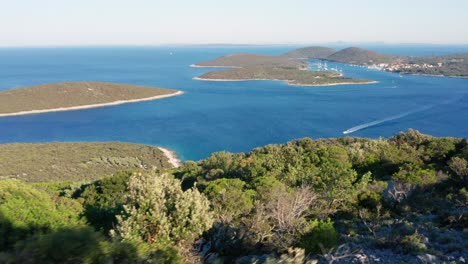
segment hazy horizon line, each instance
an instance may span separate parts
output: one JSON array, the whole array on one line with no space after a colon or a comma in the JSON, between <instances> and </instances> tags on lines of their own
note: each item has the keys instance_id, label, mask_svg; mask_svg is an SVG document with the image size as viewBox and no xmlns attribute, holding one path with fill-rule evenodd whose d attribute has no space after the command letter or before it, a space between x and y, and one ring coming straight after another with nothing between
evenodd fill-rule
<instances>
[{"instance_id":1,"label":"hazy horizon line","mask_svg":"<svg viewBox=\"0 0 468 264\"><path fill-rule=\"evenodd\" d=\"M363 42L359 42L333 41L335 42L297 43L208 43L171 43L149 44L117 44L119 43L111 44L50 44L28 45L8 45L2 46L0 43L0 48L60 48L97 47L167 47L212 46L284 46L316 46L339 45L383 45L381 46L390 45L402 45L415 46L419 45L440 46L468 46L468 43L441 43L419 42L387 42L381 41Z\"/></svg>"}]
</instances>

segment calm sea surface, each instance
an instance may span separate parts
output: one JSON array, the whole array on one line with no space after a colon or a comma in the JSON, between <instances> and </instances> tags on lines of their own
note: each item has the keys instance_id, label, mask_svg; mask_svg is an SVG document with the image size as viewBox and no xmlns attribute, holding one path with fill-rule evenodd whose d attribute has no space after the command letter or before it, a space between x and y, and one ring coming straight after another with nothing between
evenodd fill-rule
<instances>
[{"instance_id":1,"label":"calm sea surface","mask_svg":"<svg viewBox=\"0 0 468 264\"><path fill-rule=\"evenodd\" d=\"M0 143L19 142L82 141L121 141L164 146L175 150L183 160L197 160L209 156L212 152L224 150L235 152L247 151L255 147L271 143L282 143L304 137L318 138L343 136L345 130L355 131L347 135L363 137L388 137L411 127L431 135L468 137L468 79L400 75L341 64L328 63L328 67L341 69L345 76L376 80L379 84L318 87L295 87L272 81L224 82L204 82L191 79L210 70L201 68L189 68L190 64L237 52L252 52L273 55L280 54L296 47L144 47L70 48L0 48L0 90L53 82L74 81L104 81L180 89L186 93L182 96L154 101L85 110L0 118ZM404 55L419 55L446 54L454 52L468 52L468 47L464 46L381 46L369 47L382 52Z\"/></svg>"}]
</instances>

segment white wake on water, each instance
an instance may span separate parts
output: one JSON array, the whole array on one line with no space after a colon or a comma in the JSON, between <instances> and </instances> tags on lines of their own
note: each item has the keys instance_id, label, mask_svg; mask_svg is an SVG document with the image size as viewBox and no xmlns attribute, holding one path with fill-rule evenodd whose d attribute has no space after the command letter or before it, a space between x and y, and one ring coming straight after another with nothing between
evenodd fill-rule
<instances>
[{"instance_id":1,"label":"white wake on water","mask_svg":"<svg viewBox=\"0 0 468 264\"><path fill-rule=\"evenodd\" d=\"M421 107L414 110L405 112L400 114L377 120L363 124L355 126L346 130L341 133L345 134L348 134L364 129L380 124L386 122L402 118L412 114L428 110L437 106L452 103L460 99L458 98L456 99L449 100L442 102L444 103L435 104Z\"/></svg>"}]
</instances>

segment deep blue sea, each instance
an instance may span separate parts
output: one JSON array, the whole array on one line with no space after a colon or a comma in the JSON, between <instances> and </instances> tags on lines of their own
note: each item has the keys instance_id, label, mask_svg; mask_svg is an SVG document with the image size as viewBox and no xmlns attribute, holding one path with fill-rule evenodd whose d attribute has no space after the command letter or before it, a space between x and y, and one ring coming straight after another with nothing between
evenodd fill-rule
<instances>
[{"instance_id":1,"label":"deep blue sea","mask_svg":"<svg viewBox=\"0 0 468 264\"><path fill-rule=\"evenodd\" d=\"M213 69L191 68L191 64L238 52L252 52L271 55L280 54L297 47L291 46L273 46L185 47L174 47L9 48L0 48L0 90L10 89L38 84L68 81L104 81L172 88L184 91L185 95L161 100L75 111L0 118L0 143L19 142L82 141L122 141L162 146L175 150L183 160L199 160L217 151L243 152L269 143L283 143L303 137L322 138L343 136L343 132L352 128L357 131L347 135L363 137L389 137L410 127L431 135L468 137L468 79L401 75L347 65L328 63L328 67L341 68L345 76L376 80L378 84L313 87L296 87L273 81L223 82L196 81L191 79ZM391 46L366 46L377 51L402 55L433 55L461 52L468 52L468 46L437 46L399 45Z\"/></svg>"}]
</instances>

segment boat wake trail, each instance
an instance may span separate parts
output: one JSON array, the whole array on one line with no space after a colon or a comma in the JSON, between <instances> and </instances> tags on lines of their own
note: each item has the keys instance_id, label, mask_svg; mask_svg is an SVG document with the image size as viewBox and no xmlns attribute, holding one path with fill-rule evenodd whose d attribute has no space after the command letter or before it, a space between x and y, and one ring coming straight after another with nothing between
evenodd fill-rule
<instances>
[{"instance_id":1,"label":"boat wake trail","mask_svg":"<svg viewBox=\"0 0 468 264\"><path fill-rule=\"evenodd\" d=\"M430 105L418 108L414 110L406 112L400 114L377 120L363 124L350 128L342 132L344 134L348 134L361 130L380 124L386 122L402 118L412 114L428 110L437 106L452 103L458 100L458 99L453 100L452 98L452 100L448 100L444 102L443 103Z\"/></svg>"}]
</instances>

